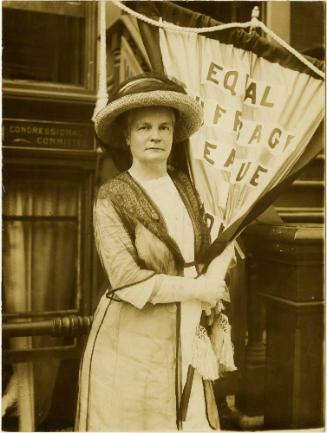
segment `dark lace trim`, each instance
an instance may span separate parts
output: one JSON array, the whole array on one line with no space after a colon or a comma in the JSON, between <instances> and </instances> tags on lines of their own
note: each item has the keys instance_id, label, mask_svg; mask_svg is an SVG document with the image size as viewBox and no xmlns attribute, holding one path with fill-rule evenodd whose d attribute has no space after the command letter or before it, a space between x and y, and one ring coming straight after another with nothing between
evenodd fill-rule
<instances>
[{"instance_id":1,"label":"dark lace trim","mask_svg":"<svg viewBox=\"0 0 327 433\"><path fill-rule=\"evenodd\" d=\"M124 172L101 187L98 194L99 199L109 198L121 219L133 242L135 239L135 227L138 220L163 242L167 245L174 255L176 262L176 266L180 271L184 266L184 260L178 246L174 240L169 234L165 221L159 209L143 189L132 177L128 172ZM169 173L175 185L178 190L192 221L195 236L195 260L199 261L210 244L209 240L208 231L201 209L201 204L194 188L187 176L180 172L173 171Z\"/></svg>"}]
</instances>

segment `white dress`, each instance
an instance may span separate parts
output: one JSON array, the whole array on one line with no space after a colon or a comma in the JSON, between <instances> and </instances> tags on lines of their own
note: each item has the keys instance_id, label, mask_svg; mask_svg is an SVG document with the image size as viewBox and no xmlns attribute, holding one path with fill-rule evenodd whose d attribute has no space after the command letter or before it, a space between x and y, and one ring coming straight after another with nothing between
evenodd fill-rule
<instances>
[{"instance_id":1,"label":"white dress","mask_svg":"<svg viewBox=\"0 0 327 433\"><path fill-rule=\"evenodd\" d=\"M172 180L168 174L155 180L143 181L136 177L131 170L130 173L133 177L143 188L160 210L164 218L170 235L178 245L186 263L192 263L194 260L194 233L192 223L189 215ZM186 420L183 424L183 431L213 431L207 420L203 385L201 376L195 371ZM182 353L182 373L183 383L185 383L189 360L192 338L182 338L188 333L197 325L201 311L201 306L199 302L188 302L186 303L181 303L181 331ZM197 276L197 272L194 266L189 266L184 268L184 275L193 278Z\"/></svg>"},{"instance_id":2,"label":"white dress","mask_svg":"<svg viewBox=\"0 0 327 433\"><path fill-rule=\"evenodd\" d=\"M97 197L94 208L95 237L99 255L110 282L110 291L103 295L96 310L87 343L81 363L75 431L177 431L211 431L208 419L215 430L219 429L218 415L211 384L207 382L203 383L196 371L186 420L182 426L177 418L176 395L180 396L180 383L186 376L192 334L201 316L201 303L197 301L182 302L180 306L181 315L176 316L177 308L174 302L167 300L168 304L164 304L165 294L170 294L167 299L174 297L174 292L194 284L198 289L203 283L191 280L197 275L193 266L186 266L183 279L174 257L167 244L152 232L139 218L135 226L135 239L131 239L130 235L115 209L106 184ZM179 246L187 264L194 260L194 243L195 233L183 201L169 175L164 178L149 182L138 182L142 188L161 210L160 215L166 220L166 228ZM128 194L128 188L122 188L122 201L132 199L131 212L137 198L136 194ZM180 339L176 335L177 319L181 319L180 326ZM108 295L118 290L116 303ZM137 261L138 257L144 264L149 263L148 269ZM140 210L144 206L140 195ZM176 356L182 362L177 365ZM163 221L159 218L162 232ZM198 220L196 228L201 227ZM181 345L180 350L176 343Z\"/></svg>"}]
</instances>

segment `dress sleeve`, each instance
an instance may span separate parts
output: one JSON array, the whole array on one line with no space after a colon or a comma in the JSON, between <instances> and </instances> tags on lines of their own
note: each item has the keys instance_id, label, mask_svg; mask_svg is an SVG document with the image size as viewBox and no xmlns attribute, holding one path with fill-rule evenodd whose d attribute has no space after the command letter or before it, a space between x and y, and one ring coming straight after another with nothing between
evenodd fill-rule
<instances>
[{"instance_id":1,"label":"dress sleeve","mask_svg":"<svg viewBox=\"0 0 327 433\"><path fill-rule=\"evenodd\" d=\"M137 253L133 244L119 216L108 198L101 198L96 201L94 208L94 224L96 245L100 259L107 274L112 288L121 299L130 303L136 307L141 309L148 302L155 303L162 303L179 302L192 299L198 299L199 295L205 284L210 283L203 278L196 279L177 276L173 276L161 274L157 274L152 270L141 267L138 262Z\"/></svg>"},{"instance_id":2,"label":"dress sleeve","mask_svg":"<svg viewBox=\"0 0 327 433\"><path fill-rule=\"evenodd\" d=\"M97 249L100 259L109 279L112 289L117 292L117 295L123 299L125 294L126 298L125 300L140 308L145 304L152 293L153 287L153 283L150 279L154 276L155 272L151 270L141 268L137 261L137 253L127 232L120 218L109 199L105 198L96 200L94 208L94 226L95 238ZM129 289L124 292L124 288Z\"/></svg>"}]
</instances>

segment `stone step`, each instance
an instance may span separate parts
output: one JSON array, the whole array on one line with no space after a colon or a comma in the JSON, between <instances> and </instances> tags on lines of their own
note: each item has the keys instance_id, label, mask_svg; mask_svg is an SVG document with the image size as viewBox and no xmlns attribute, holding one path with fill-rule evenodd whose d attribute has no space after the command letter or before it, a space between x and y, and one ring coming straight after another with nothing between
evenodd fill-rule
<instances>
[{"instance_id":1,"label":"stone step","mask_svg":"<svg viewBox=\"0 0 327 433\"><path fill-rule=\"evenodd\" d=\"M319 154L304 170L299 177L300 180L322 180L324 179L325 159L324 154Z\"/></svg>"},{"instance_id":2,"label":"stone step","mask_svg":"<svg viewBox=\"0 0 327 433\"><path fill-rule=\"evenodd\" d=\"M322 207L276 207L277 212L285 222L290 223L299 223L303 222L318 223L324 223L324 211Z\"/></svg>"},{"instance_id":3,"label":"stone step","mask_svg":"<svg viewBox=\"0 0 327 433\"><path fill-rule=\"evenodd\" d=\"M308 208L319 208L323 209L324 203L324 180L296 180L293 184L282 193L274 203L275 207Z\"/></svg>"}]
</instances>

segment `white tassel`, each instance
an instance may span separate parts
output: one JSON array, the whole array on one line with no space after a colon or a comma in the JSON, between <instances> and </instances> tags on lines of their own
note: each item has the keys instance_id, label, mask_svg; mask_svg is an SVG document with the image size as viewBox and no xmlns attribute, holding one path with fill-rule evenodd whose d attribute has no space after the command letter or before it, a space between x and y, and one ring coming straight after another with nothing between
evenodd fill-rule
<instances>
[{"instance_id":1,"label":"white tassel","mask_svg":"<svg viewBox=\"0 0 327 433\"><path fill-rule=\"evenodd\" d=\"M205 380L215 380L219 378L217 359L213 350L210 340L204 327L198 325L196 332L193 342L192 359L191 364Z\"/></svg>"},{"instance_id":2,"label":"white tassel","mask_svg":"<svg viewBox=\"0 0 327 433\"><path fill-rule=\"evenodd\" d=\"M218 361L219 369L219 373L222 374L225 372L235 371L237 368L234 363L234 350L233 345L231 339L231 327L228 320L227 316L221 312L220 312L212 327L211 340L212 346L215 353Z\"/></svg>"}]
</instances>

